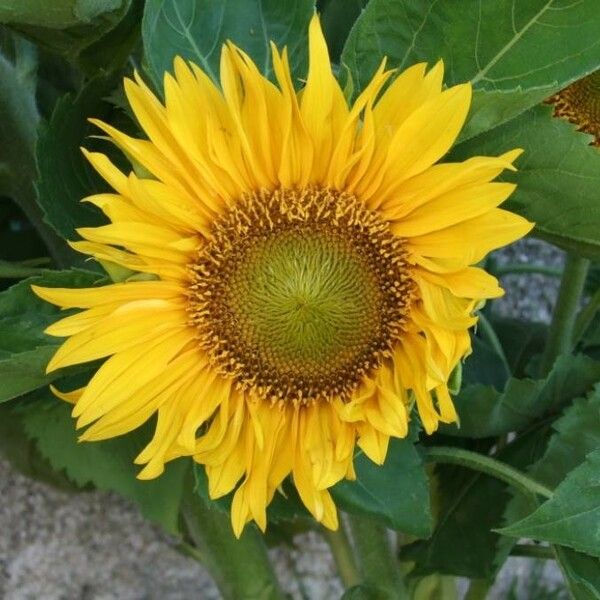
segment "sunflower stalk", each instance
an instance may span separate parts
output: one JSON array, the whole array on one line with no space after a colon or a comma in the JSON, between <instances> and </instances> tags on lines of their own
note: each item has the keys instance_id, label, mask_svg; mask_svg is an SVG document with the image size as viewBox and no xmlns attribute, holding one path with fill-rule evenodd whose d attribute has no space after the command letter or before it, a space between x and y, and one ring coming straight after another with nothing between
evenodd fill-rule
<instances>
[{"instance_id":1,"label":"sunflower stalk","mask_svg":"<svg viewBox=\"0 0 600 600\"><path fill-rule=\"evenodd\" d=\"M341 580L345 588L350 588L360 583L361 579L351 545L343 520L341 520L338 529L334 531L322 527L323 535L331 550Z\"/></svg>"},{"instance_id":2,"label":"sunflower stalk","mask_svg":"<svg viewBox=\"0 0 600 600\"><path fill-rule=\"evenodd\" d=\"M590 263L588 259L572 254L568 254L560 287L549 330L548 337L540 368L541 375L546 376L550 371L555 361L559 355L567 353L572 349L573 341L573 336L578 308L583 291Z\"/></svg>"},{"instance_id":3,"label":"sunflower stalk","mask_svg":"<svg viewBox=\"0 0 600 600\"><path fill-rule=\"evenodd\" d=\"M367 586L375 588L386 594L386 598L397 600L405 600L410 597L406 587L397 561L393 553L387 529L377 521L369 517L350 514L349 518L356 555L363 581Z\"/></svg>"},{"instance_id":4,"label":"sunflower stalk","mask_svg":"<svg viewBox=\"0 0 600 600\"><path fill-rule=\"evenodd\" d=\"M213 577L224 600L286 600L268 557L266 547L260 534L254 527L247 527L238 540L233 534L228 514L210 506L197 492L193 474L190 470L181 506L181 513L188 533L197 551L197 555L202 557L205 565Z\"/></svg>"},{"instance_id":5,"label":"sunflower stalk","mask_svg":"<svg viewBox=\"0 0 600 600\"><path fill-rule=\"evenodd\" d=\"M593 295L589 301L579 314L576 320L573 333L573 343L574 345L578 343L584 335L591 324L597 312L600 311L600 288Z\"/></svg>"},{"instance_id":6,"label":"sunflower stalk","mask_svg":"<svg viewBox=\"0 0 600 600\"><path fill-rule=\"evenodd\" d=\"M485 579L475 579L471 581L464 600L484 600L487 598L489 590L491 586L491 582Z\"/></svg>"},{"instance_id":7,"label":"sunflower stalk","mask_svg":"<svg viewBox=\"0 0 600 600\"><path fill-rule=\"evenodd\" d=\"M450 447L435 446L427 448L427 460L430 462L454 464L476 470L501 480L528 496L537 495L547 498L551 498L553 494L551 490L514 468L491 457L460 448Z\"/></svg>"}]
</instances>

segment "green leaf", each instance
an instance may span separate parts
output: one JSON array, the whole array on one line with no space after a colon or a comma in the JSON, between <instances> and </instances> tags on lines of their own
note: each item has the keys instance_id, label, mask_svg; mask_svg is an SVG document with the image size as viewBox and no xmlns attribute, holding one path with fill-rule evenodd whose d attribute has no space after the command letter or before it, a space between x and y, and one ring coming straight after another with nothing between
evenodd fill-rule
<instances>
[{"instance_id":1,"label":"green leaf","mask_svg":"<svg viewBox=\"0 0 600 600\"><path fill-rule=\"evenodd\" d=\"M414 431L407 439L391 439L385 463L381 466L375 464L361 452L355 459L356 481L343 480L334 486L331 491L334 499L341 508L349 512L369 515L378 519L388 527L420 537L426 537L431 534L432 526L428 480L421 457L414 443L416 435Z\"/></svg>"},{"instance_id":2,"label":"green leaf","mask_svg":"<svg viewBox=\"0 0 600 600\"><path fill-rule=\"evenodd\" d=\"M447 434L463 437L483 438L502 435L513 431L520 430L545 413L556 410L574 398L586 393L600 378L600 363L584 355L570 356L564 355L557 360L547 379L541 380L510 378L501 393L492 386L474 385L464 387L454 401L460 420L460 427L453 425L442 426L441 431Z\"/></svg>"},{"instance_id":3,"label":"green leaf","mask_svg":"<svg viewBox=\"0 0 600 600\"><path fill-rule=\"evenodd\" d=\"M83 198L91 194L107 190L107 185L96 173L82 154L80 147L84 144L89 148L88 135L98 132L88 121L88 117L107 118L111 113L111 106L102 100L113 87L114 78L98 77L89 82L75 98L69 94L58 101L49 123L41 125L36 149L39 177L37 185L38 201L44 213L46 221L64 238L72 240L78 237L75 231L76 227L92 227L105 223L106 219L96 207L88 203L82 202Z\"/></svg>"},{"instance_id":4,"label":"green leaf","mask_svg":"<svg viewBox=\"0 0 600 600\"><path fill-rule=\"evenodd\" d=\"M526 376L529 372L532 360L543 352L547 336L548 326L544 323L497 317L492 316L491 320L507 359L511 373L516 377L520 378Z\"/></svg>"},{"instance_id":5,"label":"green leaf","mask_svg":"<svg viewBox=\"0 0 600 600\"><path fill-rule=\"evenodd\" d=\"M229 39L249 54L263 74L270 75L272 70L269 42L273 41L280 48L287 46L291 65L295 80L305 76L307 60L307 27L314 10L314 0L232 0L225 2L218 0L206 0L201 3L191 0L147 0L142 29L146 58L153 78L158 88L162 89L163 72L172 71L174 56L180 56L196 63L217 83L222 45Z\"/></svg>"},{"instance_id":6,"label":"green leaf","mask_svg":"<svg viewBox=\"0 0 600 600\"><path fill-rule=\"evenodd\" d=\"M452 152L453 160L481 154L497 154L516 147L524 148L525 152L518 162L516 172L505 172L500 179L518 184L516 190L503 207L535 222L537 235L568 250L583 254L591 258L600 257L600 204L599 200L600 178L600 153L597 148L590 146L590 136L575 132L575 126L562 119L552 117L552 109L548 106L539 106L490 132L458 145Z\"/></svg>"},{"instance_id":7,"label":"green leaf","mask_svg":"<svg viewBox=\"0 0 600 600\"><path fill-rule=\"evenodd\" d=\"M23 411L19 409L19 403L5 403L0 405L0 452L11 464L17 470L29 478L34 479L63 490L71 492L80 490L62 473L54 470L47 459L39 451L35 443L26 434L23 421Z\"/></svg>"},{"instance_id":8,"label":"green leaf","mask_svg":"<svg viewBox=\"0 0 600 600\"><path fill-rule=\"evenodd\" d=\"M44 269L35 265L42 264L46 264L50 261L45 259L19 262L11 262L0 259L0 279L19 279L36 275L41 275Z\"/></svg>"},{"instance_id":9,"label":"green leaf","mask_svg":"<svg viewBox=\"0 0 600 600\"><path fill-rule=\"evenodd\" d=\"M132 53L140 43L141 37L141 23L143 14L144 4L141 0L129 0L125 3L130 6L123 18L119 20L114 28L110 29L98 39L82 50L77 58L78 65L91 75L95 75L99 69L106 71L116 71L126 63Z\"/></svg>"},{"instance_id":10,"label":"green leaf","mask_svg":"<svg viewBox=\"0 0 600 600\"><path fill-rule=\"evenodd\" d=\"M44 0L26 0L18 4L23 10L11 17L1 13L4 5L0 4L0 22L8 22L11 27L43 49L58 54L69 61L76 62L80 67L87 68L90 75L96 74L98 68L112 70L122 65L139 36L139 22L142 2L138 0L61 0L57 3ZM12 2L10 9L17 4Z\"/></svg>"},{"instance_id":11,"label":"green leaf","mask_svg":"<svg viewBox=\"0 0 600 600\"><path fill-rule=\"evenodd\" d=\"M37 297L31 290L31 284L53 287L84 287L94 285L98 280L97 274L79 270L57 272L47 271L43 275L26 279L0 294L0 403L42 386L64 375L64 371L58 371L47 375L44 371L49 360L60 344L60 340L43 334L44 329L59 318L66 316L64 312Z\"/></svg>"},{"instance_id":12,"label":"green leaf","mask_svg":"<svg viewBox=\"0 0 600 600\"><path fill-rule=\"evenodd\" d=\"M600 600L600 565L596 559L568 548L557 546L555 550L558 559L562 570L565 576L574 600Z\"/></svg>"},{"instance_id":13,"label":"green leaf","mask_svg":"<svg viewBox=\"0 0 600 600\"><path fill-rule=\"evenodd\" d=\"M446 81L449 85L471 80L475 91L471 118L462 137L466 138L492 128L524 111L563 87L597 68L600 61L600 41L596 33L600 28L600 13L595 0L530 0L526 2L466 0L419 2L411 0L371 0L353 28L342 54L342 62L350 67L358 92L364 88L384 56L389 57L388 65L402 69L421 61L433 63L443 57L446 67Z\"/></svg>"},{"instance_id":14,"label":"green leaf","mask_svg":"<svg viewBox=\"0 0 600 600\"><path fill-rule=\"evenodd\" d=\"M519 538L525 537L570 547L578 551L600 558L600 448L588 455L587 459L578 467L572 471L556 489L552 498L546 501L534 512L524 519L498 531L503 534Z\"/></svg>"},{"instance_id":15,"label":"green leaf","mask_svg":"<svg viewBox=\"0 0 600 600\"><path fill-rule=\"evenodd\" d=\"M552 426L555 432L544 454L529 470L532 477L553 489L574 469L583 462L588 454L600 446L600 386L596 386L594 392L587 398L581 398L573 402L564 412L563 416L554 422ZM579 587L595 589L600 599L600 564L586 556L567 548L556 547L573 593L579 597L575 591ZM519 495L515 495L508 504L502 522L509 526L529 515L536 508ZM497 564L502 563L508 555L515 541L507 536L499 539ZM593 597L597 596L587 596L581 591L581 598ZM582 578L583 583L579 582L578 577Z\"/></svg>"},{"instance_id":16,"label":"green leaf","mask_svg":"<svg viewBox=\"0 0 600 600\"><path fill-rule=\"evenodd\" d=\"M595 389L589 396L575 400L564 412L563 416L554 422L552 426L556 433L552 438L542 459L533 467L531 471L534 478L552 487L556 487L568 473L582 463L589 453L600 447L600 385L596 385Z\"/></svg>"},{"instance_id":17,"label":"green leaf","mask_svg":"<svg viewBox=\"0 0 600 600\"><path fill-rule=\"evenodd\" d=\"M368 4L368 0L328 0L322 9L317 6L319 12L324 35L326 39L330 55L332 61L337 62L341 55L344 45L352 27L364 8Z\"/></svg>"},{"instance_id":18,"label":"green leaf","mask_svg":"<svg viewBox=\"0 0 600 600\"><path fill-rule=\"evenodd\" d=\"M591 457L596 449L600 447L600 384L589 397L576 400L553 425L556 432L552 438L544 455L531 469L531 473L534 478L552 487L557 487L554 498L546 502L531 515L525 517L529 512L528 507L521 501L515 500L508 516L513 522L500 531L509 535L519 530L519 523L537 522L534 516L541 512L542 516L548 511L547 505L552 510L560 509L561 503L565 501L563 493L559 494L559 490L566 486L567 492L573 492L573 485L568 483L578 470L586 465L586 456ZM582 495L572 498L572 509L576 511L578 502L586 502L586 493L600 495L600 489L597 484L595 490L593 486L582 487L577 493ZM539 538L570 546L576 549L590 552L586 548L547 538ZM566 531L576 533L576 524L565 521ZM594 529L589 523L586 528L591 537ZM600 546L599 542L592 542L598 553ZM600 515L596 515L595 522L600 524ZM521 537L538 537L525 534ZM596 535L600 535L600 529L597 529ZM600 507L600 501L596 500L598 506ZM584 537L583 544L587 541Z\"/></svg>"},{"instance_id":19,"label":"green leaf","mask_svg":"<svg viewBox=\"0 0 600 600\"><path fill-rule=\"evenodd\" d=\"M488 340L481 338L480 333L483 329L479 326L477 334L472 336L472 354L464 361L462 376L462 385L458 392L462 387L479 384L492 386L495 389L502 389L506 383L510 375L506 362L506 358L499 356L497 349Z\"/></svg>"},{"instance_id":20,"label":"green leaf","mask_svg":"<svg viewBox=\"0 0 600 600\"><path fill-rule=\"evenodd\" d=\"M17 2L5 0L0 3L0 23L7 23L23 25L33 25L61 29L74 25L88 22L104 13L113 11L121 7L123 0L54 0L50 2L43 0L21 0Z\"/></svg>"},{"instance_id":21,"label":"green leaf","mask_svg":"<svg viewBox=\"0 0 600 600\"><path fill-rule=\"evenodd\" d=\"M433 489L433 501L436 527L430 539L416 542L402 549L402 559L417 561L414 574L419 576L436 573L486 579L492 577L496 570L497 543L500 536L492 530L501 525L501 519L510 495L505 483L492 477L462 467L443 465L436 468ZM548 433L548 427L538 427L507 446L497 458L510 465L521 469L535 461L543 451Z\"/></svg>"},{"instance_id":22,"label":"green leaf","mask_svg":"<svg viewBox=\"0 0 600 600\"><path fill-rule=\"evenodd\" d=\"M179 460L169 464L165 472L157 479L146 481L135 479L140 468L133 464L133 460L150 440L151 426L144 427L124 436L100 442L78 443L70 405L50 396L49 392L35 392L23 406L23 423L27 435L34 440L39 451L49 462L56 471L64 471L69 480L81 487L91 484L98 489L115 491L137 503L144 516L158 523L170 532L177 533L179 509L183 490L183 481L187 465L185 461Z\"/></svg>"}]
</instances>

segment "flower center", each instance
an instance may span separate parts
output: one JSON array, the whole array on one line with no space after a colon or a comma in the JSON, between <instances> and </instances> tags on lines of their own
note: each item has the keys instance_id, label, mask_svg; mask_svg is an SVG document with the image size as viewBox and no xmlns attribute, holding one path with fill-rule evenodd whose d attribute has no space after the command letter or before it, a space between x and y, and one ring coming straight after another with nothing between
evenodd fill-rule
<instances>
[{"instance_id":1,"label":"flower center","mask_svg":"<svg viewBox=\"0 0 600 600\"><path fill-rule=\"evenodd\" d=\"M309 189L303 191L281 190L251 194L245 197L215 223L212 237L202 249L191 268L192 280L189 296L189 317L200 333L200 343L223 374L233 376L241 387L253 389L266 399L304 403L337 397L345 399L364 377L378 366L401 336L413 291L413 286L403 240L393 236L387 225L350 195L325 189Z\"/></svg>"},{"instance_id":2,"label":"flower center","mask_svg":"<svg viewBox=\"0 0 600 600\"><path fill-rule=\"evenodd\" d=\"M548 102L555 104L554 115L565 118L577 125L579 130L595 136L593 144L600 147L600 69L591 74L575 82L550 98Z\"/></svg>"}]
</instances>

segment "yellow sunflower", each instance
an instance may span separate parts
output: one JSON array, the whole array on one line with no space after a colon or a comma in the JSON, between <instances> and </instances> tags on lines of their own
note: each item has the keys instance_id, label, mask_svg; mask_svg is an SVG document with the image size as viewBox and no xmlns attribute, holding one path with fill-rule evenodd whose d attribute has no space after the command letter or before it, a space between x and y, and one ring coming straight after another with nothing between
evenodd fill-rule
<instances>
[{"instance_id":1,"label":"yellow sunflower","mask_svg":"<svg viewBox=\"0 0 600 600\"><path fill-rule=\"evenodd\" d=\"M267 504L289 474L308 510L329 529L337 526L336 508L327 489L343 478L352 479L356 444L374 463L383 464L390 437L406 437L409 420L418 414L427 433L457 418L446 384L453 370L470 349L469 328L477 322L474 310L482 300L502 295L497 280L475 265L489 252L527 234L532 224L498 207L513 191L514 184L490 182L521 153L518 149L497 157L475 157L464 162L434 165L453 144L470 108L470 84L442 89L443 65L416 64L401 73L385 70L385 61L356 101L349 106L331 70L326 44L316 15L309 27L309 70L303 89L296 93L286 53L271 45L276 85L261 75L249 56L231 43L222 48L219 89L201 69L178 58L164 81L164 106L139 78L124 81L128 100L149 140L130 137L102 122L94 121L120 148L152 176L121 173L101 152L85 154L115 191L85 198L105 212L111 224L77 230L83 239L72 246L102 262L115 263L152 277L88 289L33 288L39 296L62 307L86 309L51 326L47 333L67 338L48 365L48 371L98 359L107 359L83 389L56 394L72 403L82 441L101 440L129 432L158 412L155 436L135 461L145 465L139 478L159 477L167 461L187 454L206 467L212 499L233 492L232 523L237 536L251 519L265 529Z\"/></svg>"}]
</instances>

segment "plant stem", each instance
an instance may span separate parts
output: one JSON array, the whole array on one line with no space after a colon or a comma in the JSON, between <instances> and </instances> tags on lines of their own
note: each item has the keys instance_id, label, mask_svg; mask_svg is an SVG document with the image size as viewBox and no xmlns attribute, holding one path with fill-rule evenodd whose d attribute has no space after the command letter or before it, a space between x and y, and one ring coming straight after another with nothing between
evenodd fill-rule
<instances>
[{"instance_id":1,"label":"plant stem","mask_svg":"<svg viewBox=\"0 0 600 600\"><path fill-rule=\"evenodd\" d=\"M428 448L426 457L429 462L435 462L455 464L485 473L503 481L518 489L526 494L537 494L547 498L552 497L553 493L550 489L537 482L528 476L514 468L493 458L471 451L453 447L434 446Z\"/></svg>"},{"instance_id":2,"label":"plant stem","mask_svg":"<svg viewBox=\"0 0 600 600\"><path fill-rule=\"evenodd\" d=\"M516 274L539 274L551 277L561 277L563 272L561 269L540 265L518 264L509 264L496 267L494 274L498 277Z\"/></svg>"},{"instance_id":3,"label":"plant stem","mask_svg":"<svg viewBox=\"0 0 600 600\"><path fill-rule=\"evenodd\" d=\"M572 347L573 333L578 307L583 290L590 262L588 259L572 254L568 254L563 275L560 286L557 300L554 310L545 349L540 366L541 375L546 376L550 371L557 357L562 354L570 352Z\"/></svg>"},{"instance_id":4,"label":"plant stem","mask_svg":"<svg viewBox=\"0 0 600 600\"><path fill-rule=\"evenodd\" d=\"M529 544L516 544L510 552L511 556L528 557L550 560L554 560L556 558L551 547Z\"/></svg>"},{"instance_id":5,"label":"plant stem","mask_svg":"<svg viewBox=\"0 0 600 600\"><path fill-rule=\"evenodd\" d=\"M576 320L573 332L573 338L572 340L574 345L581 340L581 339L590 325L595 315L600 309L600 289L598 289L587 304L581 311L577 317Z\"/></svg>"},{"instance_id":6,"label":"plant stem","mask_svg":"<svg viewBox=\"0 0 600 600\"><path fill-rule=\"evenodd\" d=\"M330 548L335 561L340 578L345 588L347 589L359 584L361 580L353 553L352 547L342 519L341 518L338 530L334 531L322 527L324 537Z\"/></svg>"},{"instance_id":7,"label":"plant stem","mask_svg":"<svg viewBox=\"0 0 600 600\"><path fill-rule=\"evenodd\" d=\"M351 528L353 542L363 581L372 586L385 592L390 599L407 600L409 596L403 580L398 563L392 551L387 529L377 521L369 517L360 515L349 515L349 521Z\"/></svg>"},{"instance_id":8,"label":"plant stem","mask_svg":"<svg viewBox=\"0 0 600 600\"><path fill-rule=\"evenodd\" d=\"M484 600L487 598L488 592L491 586L491 582L486 579L472 579L466 594L463 600Z\"/></svg>"},{"instance_id":9,"label":"plant stem","mask_svg":"<svg viewBox=\"0 0 600 600\"><path fill-rule=\"evenodd\" d=\"M233 534L228 514L215 507L210 507L207 503L195 490L195 481L190 471L182 501L181 512L189 534L195 546L215 581L224 600L284 600L285 596L281 590L269 560L265 545L259 532L252 526L247 526L239 541Z\"/></svg>"}]
</instances>

